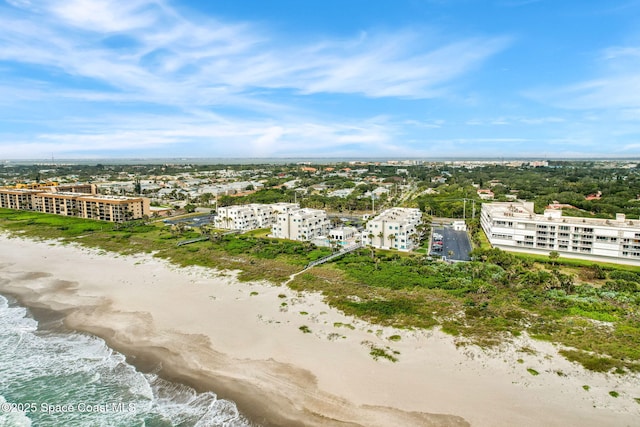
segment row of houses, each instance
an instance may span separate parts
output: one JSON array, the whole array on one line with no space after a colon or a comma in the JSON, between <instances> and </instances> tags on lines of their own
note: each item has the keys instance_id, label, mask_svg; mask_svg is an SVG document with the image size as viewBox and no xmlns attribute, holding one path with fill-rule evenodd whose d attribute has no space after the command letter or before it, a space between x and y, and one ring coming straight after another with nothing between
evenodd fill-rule
<instances>
[{"instance_id":1,"label":"row of houses","mask_svg":"<svg viewBox=\"0 0 640 427\"><path fill-rule=\"evenodd\" d=\"M492 246L506 250L542 254L548 254L552 251L557 251L561 256L598 261L605 261L636 265L640 265L640 220L630 220L623 214L617 214L615 220L563 216L560 210L546 209L543 214L535 214L533 202L502 202L482 204L481 225Z\"/></svg>"},{"instance_id":2,"label":"row of houses","mask_svg":"<svg viewBox=\"0 0 640 427\"><path fill-rule=\"evenodd\" d=\"M141 197L104 196L95 193L97 187L80 185L60 187L53 186L34 189L0 188L0 208L23 210L115 222L121 222L129 220L142 218L150 215L150 206L149 199Z\"/></svg>"}]
</instances>

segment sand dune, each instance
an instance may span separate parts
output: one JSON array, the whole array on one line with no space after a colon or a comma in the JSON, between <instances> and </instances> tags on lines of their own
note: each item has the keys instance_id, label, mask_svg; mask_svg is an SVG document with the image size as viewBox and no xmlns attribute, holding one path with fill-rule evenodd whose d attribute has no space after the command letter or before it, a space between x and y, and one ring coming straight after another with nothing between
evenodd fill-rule
<instances>
[{"instance_id":1,"label":"sand dune","mask_svg":"<svg viewBox=\"0 0 640 427\"><path fill-rule=\"evenodd\" d=\"M457 347L453 338L438 331L406 331L380 327L348 317L324 303L320 294L298 293L266 282L239 283L234 272L192 268L178 268L148 255L125 256L50 242L37 242L0 235L0 293L12 293L27 305L45 307L65 312L67 326L101 336L142 368L162 366L162 376L187 383L200 390L213 389L219 396L235 401L242 412L261 425L361 426L567 426L638 425L640 406L634 399L640 396L640 378L590 373L558 356L554 345L523 338L500 349L486 351L473 346ZM396 364L384 359L374 360L369 353L371 345L398 353ZM535 350L535 354L519 351L523 346ZM533 368L541 374L533 377L526 368ZM608 395L613 389L621 394L617 399ZM391 335L401 335L399 342L388 339ZM303 333L299 327L306 326L311 333Z\"/></svg>"}]
</instances>

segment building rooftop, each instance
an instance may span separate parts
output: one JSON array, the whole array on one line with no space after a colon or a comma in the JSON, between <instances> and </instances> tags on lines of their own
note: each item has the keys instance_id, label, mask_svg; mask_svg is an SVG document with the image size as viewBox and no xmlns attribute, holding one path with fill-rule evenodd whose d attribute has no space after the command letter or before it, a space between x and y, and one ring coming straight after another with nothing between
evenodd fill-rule
<instances>
[{"instance_id":1,"label":"building rooftop","mask_svg":"<svg viewBox=\"0 0 640 427\"><path fill-rule=\"evenodd\" d=\"M416 208L406 208L395 207L387 209L372 219L375 221L381 220L388 221L402 221L407 220L413 218L420 218L421 214L420 210Z\"/></svg>"},{"instance_id":2,"label":"building rooftop","mask_svg":"<svg viewBox=\"0 0 640 427\"><path fill-rule=\"evenodd\" d=\"M636 227L640 226L640 219L632 219L626 218L625 214L616 214L616 219L589 218L566 216L563 215L561 210L549 209L545 210L544 214L536 214L534 211L534 206L533 202L498 202L483 204L483 209L486 209L493 217L498 216L515 218L543 222L592 225L597 226Z\"/></svg>"}]
</instances>

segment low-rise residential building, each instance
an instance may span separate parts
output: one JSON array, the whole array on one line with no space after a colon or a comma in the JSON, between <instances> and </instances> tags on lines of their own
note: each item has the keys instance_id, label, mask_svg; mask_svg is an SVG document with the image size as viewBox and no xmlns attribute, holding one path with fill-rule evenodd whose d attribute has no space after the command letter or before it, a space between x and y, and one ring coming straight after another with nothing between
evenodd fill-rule
<instances>
[{"instance_id":1,"label":"low-rise residential building","mask_svg":"<svg viewBox=\"0 0 640 427\"><path fill-rule=\"evenodd\" d=\"M483 200L493 200L495 195L494 194L492 190L488 189L478 189L477 191L477 195Z\"/></svg>"},{"instance_id":2,"label":"low-rise residential building","mask_svg":"<svg viewBox=\"0 0 640 427\"><path fill-rule=\"evenodd\" d=\"M352 194L354 190L354 188L343 188L345 189L341 189L335 190L333 191L328 194L329 197L335 197L346 198Z\"/></svg>"},{"instance_id":3,"label":"low-rise residential building","mask_svg":"<svg viewBox=\"0 0 640 427\"><path fill-rule=\"evenodd\" d=\"M467 231L467 227L465 221L463 220L459 220L457 221L453 221L452 223L452 227L454 231Z\"/></svg>"},{"instance_id":4,"label":"low-rise residential building","mask_svg":"<svg viewBox=\"0 0 640 427\"><path fill-rule=\"evenodd\" d=\"M305 208L301 209L293 209L282 212L277 215L277 221L272 228L272 237L279 238L302 241L310 241L317 237L328 235L330 227L330 222L324 210Z\"/></svg>"},{"instance_id":5,"label":"low-rise residential building","mask_svg":"<svg viewBox=\"0 0 640 427\"><path fill-rule=\"evenodd\" d=\"M329 236L328 234L329 239L340 243L341 244L345 244L349 242L352 242L356 240L358 236L358 230L354 227L344 226L346 227L342 227L334 228L329 230Z\"/></svg>"},{"instance_id":6,"label":"low-rise residential building","mask_svg":"<svg viewBox=\"0 0 640 427\"><path fill-rule=\"evenodd\" d=\"M295 203L276 203L272 204L253 204L233 206L218 207L215 222L215 226L222 229L239 230L247 231L262 228L269 228L275 224L279 213L288 211L294 209L299 209L299 205Z\"/></svg>"},{"instance_id":7,"label":"low-rise residential building","mask_svg":"<svg viewBox=\"0 0 640 427\"><path fill-rule=\"evenodd\" d=\"M416 208L405 208L395 207L386 210L374 218L369 220L362 238L364 244L383 249L389 249L393 248L403 251L409 251L414 249L419 243L419 235L417 227L421 224L422 218L422 214L420 210Z\"/></svg>"},{"instance_id":8,"label":"low-rise residential building","mask_svg":"<svg viewBox=\"0 0 640 427\"><path fill-rule=\"evenodd\" d=\"M383 195L391 193L389 189L384 187L378 187L372 191L369 191L364 194L364 197L378 199Z\"/></svg>"},{"instance_id":9,"label":"low-rise residential building","mask_svg":"<svg viewBox=\"0 0 640 427\"><path fill-rule=\"evenodd\" d=\"M623 214L617 214L615 220L563 216L562 211L548 209L542 214L535 214L533 202L499 202L482 204L481 225L492 246L506 250L544 254L548 254L552 251L557 251L561 256L619 263L640 265L640 220L630 220Z\"/></svg>"}]
</instances>

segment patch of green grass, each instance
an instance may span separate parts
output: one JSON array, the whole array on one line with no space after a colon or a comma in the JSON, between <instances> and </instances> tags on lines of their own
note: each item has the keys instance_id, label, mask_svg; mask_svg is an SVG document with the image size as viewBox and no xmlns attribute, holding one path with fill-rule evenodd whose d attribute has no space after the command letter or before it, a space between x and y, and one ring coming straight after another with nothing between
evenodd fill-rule
<instances>
[{"instance_id":1,"label":"patch of green grass","mask_svg":"<svg viewBox=\"0 0 640 427\"><path fill-rule=\"evenodd\" d=\"M565 349L559 351L559 353L569 360L575 362L579 363L587 369L597 372L607 372L613 369L616 365L614 360L608 357L600 357L583 351L571 350L563 350Z\"/></svg>"},{"instance_id":2,"label":"patch of green grass","mask_svg":"<svg viewBox=\"0 0 640 427\"><path fill-rule=\"evenodd\" d=\"M279 294L278 297L279 298L281 299L286 298L286 295L284 294Z\"/></svg>"},{"instance_id":3,"label":"patch of green grass","mask_svg":"<svg viewBox=\"0 0 640 427\"><path fill-rule=\"evenodd\" d=\"M524 362L524 360L520 358L518 360L517 358L517 363L523 364Z\"/></svg>"},{"instance_id":4,"label":"patch of green grass","mask_svg":"<svg viewBox=\"0 0 640 427\"><path fill-rule=\"evenodd\" d=\"M535 350L527 346L522 346L524 347L519 347L521 348L517 351L532 355L536 355L537 353Z\"/></svg>"},{"instance_id":5,"label":"patch of green grass","mask_svg":"<svg viewBox=\"0 0 640 427\"><path fill-rule=\"evenodd\" d=\"M304 311L300 311L300 315L306 315L304 316L308 315L308 312Z\"/></svg>"},{"instance_id":6,"label":"patch of green grass","mask_svg":"<svg viewBox=\"0 0 640 427\"><path fill-rule=\"evenodd\" d=\"M388 340L394 341L396 342L401 340L401 336L399 335L393 335L387 338L390 339Z\"/></svg>"},{"instance_id":7,"label":"patch of green grass","mask_svg":"<svg viewBox=\"0 0 640 427\"><path fill-rule=\"evenodd\" d=\"M611 391L610 390L609 395L615 398L619 397L619 393L616 391Z\"/></svg>"},{"instance_id":8,"label":"patch of green grass","mask_svg":"<svg viewBox=\"0 0 640 427\"><path fill-rule=\"evenodd\" d=\"M254 291L253 290L250 294L250 296L257 296L258 294L258 292Z\"/></svg>"},{"instance_id":9,"label":"patch of green grass","mask_svg":"<svg viewBox=\"0 0 640 427\"><path fill-rule=\"evenodd\" d=\"M535 376L538 376L539 374L539 372L532 368L527 368L527 373L528 371L531 375Z\"/></svg>"},{"instance_id":10,"label":"patch of green grass","mask_svg":"<svg viewBox=\"0 0 640 427\"><path fill-rule=\"evenodd\" d=\"M583 385L582 387L585 391L589 391L590 390L590 386L588 385Z\"/></svg>"},{"instance_id":11,"label":"patch of green grass","mask_svg":"<svg viewBox=\"0 0 640 427\"><path fill-rule=\"evenodd\" d=\"M400 354L398 351L395 351L388 347L384 348L375 346L373 343L367 341L363 341L362 344L368 347L370 351L369 353L376 361L383 358L395 363L399 360L396 356Z\"/></svg>"},{"instance_id":12,"label":"patch of green grass","mask_svg":"<svg viewBox=\"0 0 640 427\"><path fill-rule=\"evenodd\" d=\"M515 253L514 251L513 255L518 258L531 262L534 262L544 264L550 264L554 263L559 266L567 266L584 268L588 268L592 267L594 263L593 261L571 258L567 258L561 257L554 261L550 260L549 255L540 255L520 253ZM631 271L636 272L640 272L640 267L628 265L599 262L598 263L601 267L610 269Z\"/></svg>"},{"instance_id":13,"label":"patch of green grass","mask_svg":"<svg viewBox=\"0 0 640 427\"><path fill-rule=\"evenodd\" d=\"M299 330L300 330L304 333L312 333L311 329L307 326L305 325L301 326L300 325Z\"/></svg>"},{"instance_id":14,"label":"patch of green grass","mask_svg":"<svg viewBox=\"0 0 640 427\"><path fill-rule=\"evenodd\" d=\"M633 399L637 402L636 403L640 404L640 398L635 398Z\"/></svg>"},{"instance_id":15,"label":"patch of green grass","mask_svg":"<svg viewBox=\"0 0 640 427\"><path fill-rule=\"evenodd\" d=\"M340 322L334 322L334 327L342 327L347 328L353 330L355 330L355 328L352 324L348 324Z\"/></svg>"}]
</instances>

